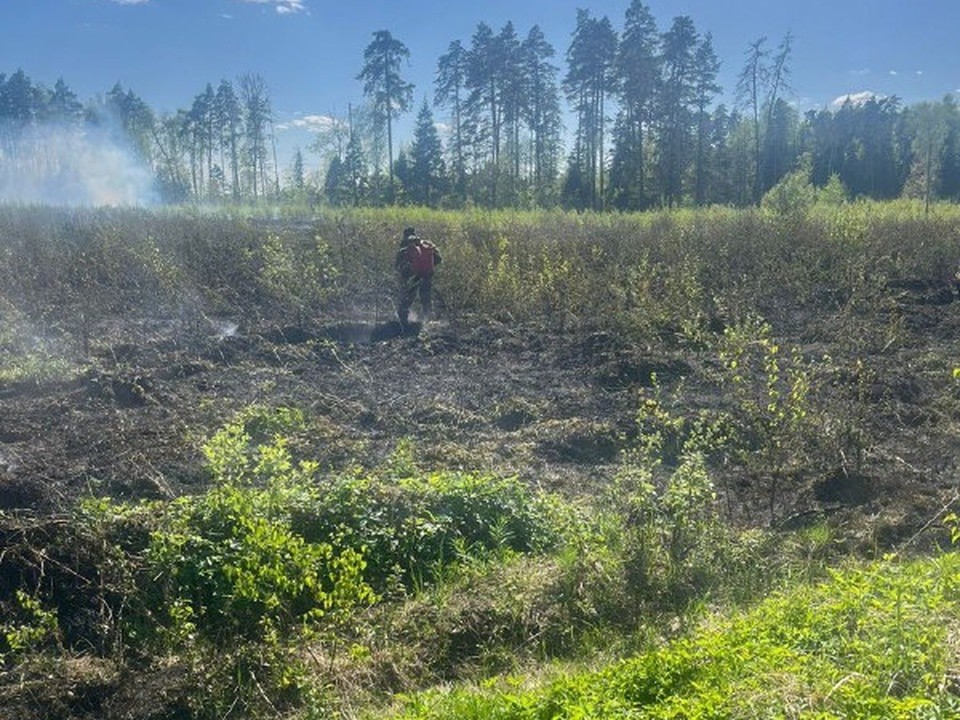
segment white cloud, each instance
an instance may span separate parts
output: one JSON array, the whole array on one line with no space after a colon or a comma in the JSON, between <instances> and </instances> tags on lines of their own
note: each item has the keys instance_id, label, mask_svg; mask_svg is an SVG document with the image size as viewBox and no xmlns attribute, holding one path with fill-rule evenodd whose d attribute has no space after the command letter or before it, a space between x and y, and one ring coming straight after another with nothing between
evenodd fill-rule
<instances>
[{"instance_id":1,"label":"white cloud","mask_svg":"<svg viewBox=\"0 0 960 720\"><path fill-rule=\"evenodd\" d=\"M918 77L923 75L923 71L921 70L917 70L916 72L915 70L915 75L918 76Z\"/></svg>"},{"instance_id":2,"label":"white cloud","mask_svg":"<svg viewBox=\"0 0 960 720\"><path fill-rule=\"evenodd\" d=\"M870 74L870 70L867 68L862 68L860 69L854 69L849 71L850 74L856 76L864 76Z\"/></svg>"},{"instance_id":3,"label":"white cloud","mask_svg":"<svg viewBox=\"0 0 960 720\"><path fill-rule=\"evenodd\" d=\"M854 93L849 93L835 98L831 104L835 107L840 107L848 102L855 106L863 105L871 100L882 100L884 96L871 91L861 91Z\"/></svg>"},{"instance_id":4,"label":"white cloud","mask_svg":"<svg viewBox=\"0 0 960 720\"><path fill-rule=\"evenodd\" d=\"M145 4L149 2L149 0L112 0L113 3L124 5L132 5Z\"/></svg>"},{"instance_id":5,"label":"white cloud","mask_svg":"<svg viewBox=\"0 0 960 720\"><path fill-rule=\"evenodd\" d=\"M276 129L281 131L295 129L299 129L314 133L326 132L338 127L342 127L346 125L342 119L338 119L327 115L303 115L290 121L276 125Z\"/></svg>"},{"instance_id":6,"label":"white cloud","mask_svg":"<svg viewBox=\"0 0 960 720\"><path fill-rule=\"evenodd\" d=\"M265 4L275 6L276 12L280 14L289 14L307 11L306 0L238 0L241 2L256 4Z\"/></svg>"},{"instance_id":7,"label":"white cloud","mask_svg":"<svg viewBox=\"0 0 960 720\"><path fill-rule=\"evenodd\" d=\"M888 73L889 76L895 77L899 74L898 73L896 70L890 70Z\"/></svg>"}]
</instances>

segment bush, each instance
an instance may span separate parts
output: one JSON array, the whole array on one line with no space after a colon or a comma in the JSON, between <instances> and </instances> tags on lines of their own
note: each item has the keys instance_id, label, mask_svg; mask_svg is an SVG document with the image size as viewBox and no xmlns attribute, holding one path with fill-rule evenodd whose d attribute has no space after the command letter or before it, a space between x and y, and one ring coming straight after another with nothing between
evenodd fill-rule
<instances>
[{"instance_id":1,"label":"bush","mask_svg":"<svg viewBox=\"0 0 960 720\"><path fill-rule=\"evenodd\" d=\"M404 477L392 475L347 475L330 479L319 488L316 501L298 508L295 524L299 532L311 540L325 539L338 547L362 552L367 564L366 578L380 591L398 582L409 589L442 577L446 566L513 552L540 552L559 543L562 532L556 523L563 512L559 501L530 493L518 480L480 475L442 472Z\"/></svg>"},{"instance_id":2,"label":"bush","mask_svg":"<svg viewBox=\"0 0 960 720\"><path fill-rule=\"evenodd\" d=\"M809 155L805 155L801 160L797 169L787 174L773 187L765 193L761 201L761 207L780 215L801 215L809 210L817 200L817 192L811 181L812 167Z\"/></svg>"},{"instance_id":3,"label":"bush","mask_svg":"<svg viewBox=\"0 0 960 720\"><path fill-rule=\"evenodd\" d=\"M275 514L276 501L271 489L260 490L224 484L199 497L177 501L167 508L161 528L152 534L146 566L158 584L154 615L164 619L176 636L188 636L195 630L217 643L229 643L242 639L266 638L272 633L288 634L302 625L347 612L357 605L372 602L375 597L363 579L364 563L360 554L349 549L336 552L329 543L310 543L292 530L287 520Z\"/></svg>"}]
</instances>

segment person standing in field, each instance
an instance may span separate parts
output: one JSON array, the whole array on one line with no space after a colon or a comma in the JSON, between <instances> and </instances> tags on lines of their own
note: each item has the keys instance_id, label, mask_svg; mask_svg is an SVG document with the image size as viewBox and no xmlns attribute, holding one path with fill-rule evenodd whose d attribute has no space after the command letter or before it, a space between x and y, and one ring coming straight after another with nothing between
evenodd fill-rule
<instances>
[{"instance_id":1,"label":"person standing in field","mask_svg":"<svg viewBox=\"0 0 960 720\"><path fill-rule=\"evenodd\" d=\"M432 307L431 301L432 279L435 269L443 260L437 247L432 243L419 237L413 227L407 227L403 231L399 250L396 255L395 266L398 276L398 290L397 313L399 321L404 328L408 325L410 310L416 296L419 295L420 303L419 319L424 323L429 319Z\"/></svg>"}]
</instances>

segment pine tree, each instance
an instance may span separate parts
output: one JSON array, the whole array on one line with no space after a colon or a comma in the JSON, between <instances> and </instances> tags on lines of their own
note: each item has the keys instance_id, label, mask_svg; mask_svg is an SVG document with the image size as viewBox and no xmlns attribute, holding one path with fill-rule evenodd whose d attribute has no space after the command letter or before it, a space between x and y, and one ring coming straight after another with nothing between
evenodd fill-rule
<instances>
[{"instance_id":1,"label":"pine tree","mask_svg":"<svg viewBox=\"0 0 960 720\"><path fill-rule=\"evenodd\" d=\"M660 172L663 198L668 206L677 205L683 198L683 179L690 157L689 151L692 120L692 107L695 97L695 50L700 40L691 17L679 16L674 19L670 29L663 35L661 64L662 70L662 88L660 94L659 126Z\"/></svg>"},{"instance_id":2,"label":"pine tree","mask_svg":"<svg viewBox=\"0 0 960 720\"><path fill-rule=\"evenodd\" d=\"M358 77L363 83L364 93L370 98L374 112L375 121L385 128L387 136L387 157L390 199L393 199L393 150L392 127L393 121L396 116L408 110L412 102L413 85L403 80L399 73L401 61L409 58L410 52L402 42L394 38L389 31L381 30L374 33L374 38L364 51L364 65Z\"/></svg>"},{"instance_id":3,"label":"pine tree","mask_svg":"<svg viewBox=\"0 0 960 720\"><path fill-rule=\"evenodd\" d=\"M267 140L267 130L272 120L272 112L267 88L263 78L255 74L245 74L240 77L240 91L244 112L244 137L246 154L250 175L253 199L257 199L258 194L266 194Z\"/></svg>"},{"instance_id":4,"label":"pine tree","mask_svg":"<svg viewBox=\"0 0 960 720\"><path fill-rule=\"evenodd\" d=\"M501 134L503 118L502 105L502 78L501 55L498 42L491 28L484 23L479 23L471 40L471 46L467 55L465 86L469 92L466 108L473 143L481 171L488 177L486 205L497 206L497 185L501 146Z\"/></svg>"},{"instance_id":5,"label":"pine tree","mask_svg":"<svg viewBox=\"0 0 960 720\"><path fill-rule=\"evenodd\" d=\"M416 204L427 206L435 206L440 200L442 193L442 183L445 172L441 143L430 107L425 98L417 117L413 144L410 151L410 177L406 184L409 197Z\"/></svg>"},{"instance_id":6,"label":"pine tree","mask_svg":"<svg viewBox=\"0 0 960 720\"><path fill-rule=\"evenodd\" d=\"M611 194L617 207L624 209L644 209L648 206L646 162L648 130L654 116L656 95L660 69L659 47L660 36L649 8L639 0L633 0L626 11L625 22L616 57L616 87L620 102L620 111L614 133L615 138L611 179Z\"/></svg>"},{"instance_id":7,"label":"pine tree","mask_svg":"<svg viewBox=\"0 0 960 720\"><path fill-rule=\"evenodd\" d=\"M291 186L296 194L302 195L306 187L306 184L303 155L299 147L295 151L293 162L291 169Z\"/></svg>"},{"instance_id":8,"label":"pine tree","mask_svg":"<svg viewBox=\"0 0 960 720\"><path fill-rule=\"evenodd\" d=\"M504 164L509 184L506 189L508 198L503 198L509 205L517 204L520 174L521 154L520 129L522 117L527 100L527 79L523 72L521 46L512 23L508 21L501 30L496 39L498 73L501 87L500 99L503 122L506 133L504 144L507 160Z\"/></svg>"},{"instance_id":9,"label":"pine tree","mask_svg":"<svg viewBox=\"0 0 960 720\"><path fill-rule=\"evenodd\" d=\"M555 54L554 48L548 43L539 26L534 25L528 33L521 46L522 71L526 78L526 101L523 108L525 121L530 131L532 147L530 152L531 178L534 200L540 205L546 205L551 201L559 165L561 121L559 90L556 79L557 67L549 61Z\"/></svg>"},{"instance_id":10,"label":"pine tree","mask_svg":"<svg viewBox=\"0 0 960 720\"><path fill-rule=\"evenodd\" d=\"M453 129L451 140L452 148L450 152L454 182L454 190L458 200L464 201L466 191L466 168L464 128L464 111L467 52L459 40L450 43L447 53L441 56L438 62L435 84L434 102L441 107L449 107L452 113Z\"/></svg>"},{"instance_id":11,"label":"pine tree","mask_svg":"<svg viewBox=\"0 0 960 720\"><path fill-rule=\"evenodd\" d=\"M713 48L711 34L707 33L698 45L694 57L693 86L693 99L696 115L695 122L696 146L694 192L694 200L697 205L703 205L707 202L708 156L708 147L711 118L708 107L714 97L721 89L716 80L720 65Z\"/></svg>"},{"instance_id":12,"label":"pine tree","mask_svg":"<svg viewBox=\"0 0 960 720\"><path fill-rule=\"evenodd\" d=\"M222 159L225 151L228 155L230 169L231 191L234 200L239 200L241 195L240 176L240 144L242 124L242 109L231 82L223 78L217 88L214 105L214 112L218 134L218 141ZM221 158L221 166L226 164Z\"/></svg>"},{"instance_id":13,"label":"pine tree","mask_svg":"<svg viewBox=\"0 0 960 720\"><path fill-rule=\"evenodd\" d=\"M606 122L606 97L615 86L614 62L616 55L617 37L608 18L593 19L587 10L578 10L576 28L567 54L568 70L563 82L564 89L577 114L577 130L573 159L580 167L580 175L589 194L591 207L598 208L602 205L605 166L604 133Z\"/></svg>"},{"instance_id":14,"label":"pine tree","mask_svg":"<svg viewBox=\"0 0 960 720\"><path fill-rule=\"evenodd\" d=\"M66 84L62 78L58 78L49 100L49 115L53 120L66 123L71 125L79 123L83 117L83 106L79 101L76 95Z\"/></svg>"}]
</instances>

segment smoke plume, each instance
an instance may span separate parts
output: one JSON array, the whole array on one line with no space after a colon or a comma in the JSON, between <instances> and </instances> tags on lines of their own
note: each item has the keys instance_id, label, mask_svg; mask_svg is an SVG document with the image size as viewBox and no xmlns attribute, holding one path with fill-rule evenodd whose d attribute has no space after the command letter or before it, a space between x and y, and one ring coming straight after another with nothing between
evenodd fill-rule
<instances>
[{"instance_id":1,"label":"smoke plume","mask_svg":"<svg viewBox=\"0 0 960 720\"><path fill-rule=\"evenodd\" d=\"M148 205L154 202L153 180L149 169L105 131L97 127L85 126L81 128L50 125L40 125L14 134L0 129L0 203L16 203L79 206L125 206Z\"/></svg>"}]
</instances>

